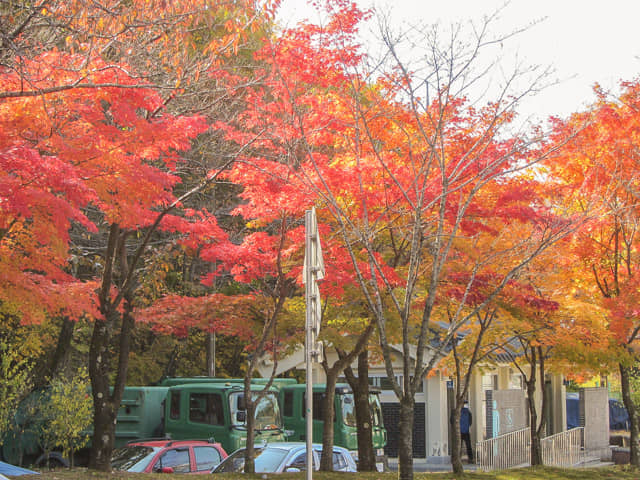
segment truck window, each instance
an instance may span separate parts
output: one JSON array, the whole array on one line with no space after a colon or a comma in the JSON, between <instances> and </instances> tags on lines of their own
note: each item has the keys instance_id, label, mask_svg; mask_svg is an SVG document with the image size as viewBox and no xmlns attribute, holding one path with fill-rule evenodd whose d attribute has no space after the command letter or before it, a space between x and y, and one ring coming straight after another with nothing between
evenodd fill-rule
<instances>
[{"instance_id":1,"label":"truck window","mask_svg":"<svg viewBox=\"0 0 640 480\"><path fill-rule=\"evenodd\" d=\"M189 420L193 422L210 424L211 425L223 425L224 423L223 405L221 396L219 394L211 393L190 393L190 399Z\"/></svg>"},{"instance_id":2,"label":"truck window","mask_svg":"<svg viewBox=\"0 0 640 480\"><path fill-rule=\"evenodd\" d=\"M179 419L180 415L180 392L176 391L171 393L170 404L170 419Z\"/></svg>"},{"instance_id":3,"label":"truck window","mask_svg":"<svg viewBox=\"0 0 640 480\"><path fill-rule=\"evenodd\" d=\"M357 426L355 411L355 403L353 394L344 394L340 396L342 401L342 415L344 424L353 427Z\"/></svg>"},{"instance_id":4,"label":"truck window","mask_svg":"<svg viewBox=\"0 0 640 480\"><path fill-rule=\"evenodd\" d=\"M282 421L277 398L275 394L268 394L260 399L260 400L256 406L255 415L255 427L262 430L266 429L271 430L278 428L278 426L282 425Z\"/></svg>"},{"instance_id":5,"label":"truck window","mask_svg":"<svg viewBox=\"0 0 640 480\"><path fill-rule=\"evenodd\" d=\"M287 417L293 417L294 403L294 392L288 391L287 390L284 394L284 398L283 415ZM304 407L303 410L304 412Z\"/></svg>"},{"instance_id":6,"label":"truck window","mask_svg":"<svg viewBox=\"0 0 640 480\"><path fill-rule=\"evenodd\" d=\"M275 392L269 392L259 400L255 406L254 418L255 422L254 427L259 430L274 430L279 428L282 424L281 412L278 402L278 398ZM234 392L229 395L230 412L233 424L237 425L241 425L245 423L246 409L246 404L243 392ZM257 396L254 392L252 395L255 401ZM238 416L242 413L242 417Z\"/></svg>"},{"instance_id":7,"label":"truck window","mask_svg":"<svg viewBox=\"0 0 640 480\"><path fill-rule=\"evenodd\" d=\"M379 426L383 426L382 410L380 400L378 395L374 394L370 394L369 399L370 408L372 420L373 425Z\"/></svg>"},{"instance_id":8,"label":"truck window","mask_svg":"<svg viewBox=\"0 0 640 480\"><path fill-rule=\"evenodd\" d=\"M324 420L323 399L324 401L325 393L323 392L313 392L313 407L312 405L313 413L313 420ZM301 409L304 419L306 416L306 391L302 398L302 409Z\"/></svg>"}]
</instances>

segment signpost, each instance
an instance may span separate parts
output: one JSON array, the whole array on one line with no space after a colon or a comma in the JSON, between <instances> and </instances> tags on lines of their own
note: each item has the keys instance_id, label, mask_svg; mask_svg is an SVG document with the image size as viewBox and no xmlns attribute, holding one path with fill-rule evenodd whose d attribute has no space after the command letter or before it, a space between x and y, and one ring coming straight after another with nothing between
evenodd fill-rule
<instances>
[{"instance_id":1,"label":"signpost","mask_svg":"<svg viewBox=\"0 0 640 480\"><path fill-rule=\"evenodd\" d=\"M306 322L305 329L306 336L305 343L306 373L306 443L307 463L306 476L307 480L312 480L313 464L313 373L312 362L321 362L322 346L317 340L319 333L321 321L321 298L317 282L324 278L325 271L317 225L315 208L305 211L305 254L303 270L303 281L305 285Z\"/></svg>"}]
</instances>

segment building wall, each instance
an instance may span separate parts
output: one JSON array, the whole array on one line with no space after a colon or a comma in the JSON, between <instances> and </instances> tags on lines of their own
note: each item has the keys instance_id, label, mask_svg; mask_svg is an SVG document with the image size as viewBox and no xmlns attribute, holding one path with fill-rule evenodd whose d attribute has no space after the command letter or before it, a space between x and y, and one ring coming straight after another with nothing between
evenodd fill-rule
<instances>
[{"instance_id":1,"label":"building wall","mask_svg":"<svg viewBox=\"0 0 640 480\"><path fill-rule=\"evenodd\" d=\"M584 434L584 448L588 455L594 455L598 456L603 460L610 460L611 454L611 450L609 447L609 414L608 391L607 387L592 387L580 389L580 419L581 425L585 427Z\"/></svg>"}]
</instances>

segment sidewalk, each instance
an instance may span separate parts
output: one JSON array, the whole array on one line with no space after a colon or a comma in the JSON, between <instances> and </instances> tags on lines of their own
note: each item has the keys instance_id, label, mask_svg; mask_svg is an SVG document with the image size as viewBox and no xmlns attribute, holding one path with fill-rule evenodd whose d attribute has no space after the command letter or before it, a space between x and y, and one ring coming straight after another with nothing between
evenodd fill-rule
<instances>
[{"instance_id":1,"label":"sidewalk","mask_svg":"<svg viewBox=\"0 0 640 480\"><path fill-rule=\"evenodd\" d=\"M451 463L427 463L426 459L415 458L413 464L414 472L452 472L452 467ZM614 462L607 461L603 461L595 457L585 457L583 462L574 466L574 468L591 468L606 467L614 465ZM470 464L463 461L463 467L465 472L472 472L479 471L478 464ZM397 471L398 467L398 458L389 458L388 461L389 469L392 471ZM528 465L521 465L520 467L527 467Z\"/></svg>"},{"instance_id":2,"label":"sidewalk","mask_svg":"<svg viewBox=\"0 0 640 480\"><path fill-rule=\"evenodd\" d=\"M452 467L451 463L427 463L426 459L415 458L413 464L414 472L452 472ZM398 458L389 458L388 460L390 471L397 471L398 467ZM479 467L475 464L463 463L464 471L476 471Z\"/></svg>"}]
</instances>

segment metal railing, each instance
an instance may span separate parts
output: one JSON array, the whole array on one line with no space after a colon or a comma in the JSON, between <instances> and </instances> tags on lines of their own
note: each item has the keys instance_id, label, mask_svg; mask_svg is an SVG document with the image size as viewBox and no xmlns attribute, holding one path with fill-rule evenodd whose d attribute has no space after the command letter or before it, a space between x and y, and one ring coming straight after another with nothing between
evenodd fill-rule
<instances>
[{"instance_id":1,"label":"metal railing","mask_svg":"<svg viewBox=\"0 0 640 480\"><path fill-rule=\"evenodd\" d=\"M531 453L530 428L525 428L496 437L478 442L476 446L476 461L480 470L485 471L500 469L506 469L530 465ZM584 427L579 427L552 435L541 440L542 459L544 466L572 467L585 462L585 452L583 447L584 437Z\"/></svg>"},{"instance_id":2,"label":"metal railing","mask_svg":"<svg viewBox=\"0 0 640 480\"><path fill-rule=\"evenodd\" d=\"M568 467L572 467L585 461L585 453L583 447L584 431L584 427L578 427L570 430L558 433L545 438L541 440L542 458L544 466Z\"/></svg>"},{"instance_id":3,"label":"metal railing","mask_svg":"<svg viewBox=\"0 0 640 480\"><path fill-rule=\"evenodd\" d=\"M489 471L497 469L505 469L523 466L530 465L530 427L515 431L476 443L476 459L479 469L485 471Z\"/></svg>"}]
</instances>

